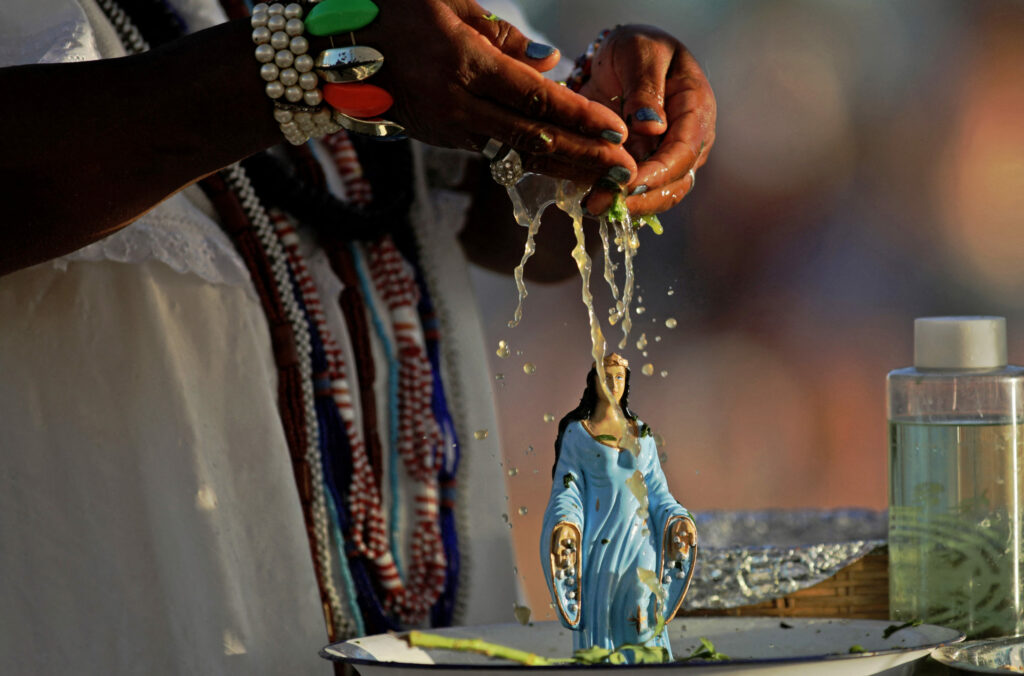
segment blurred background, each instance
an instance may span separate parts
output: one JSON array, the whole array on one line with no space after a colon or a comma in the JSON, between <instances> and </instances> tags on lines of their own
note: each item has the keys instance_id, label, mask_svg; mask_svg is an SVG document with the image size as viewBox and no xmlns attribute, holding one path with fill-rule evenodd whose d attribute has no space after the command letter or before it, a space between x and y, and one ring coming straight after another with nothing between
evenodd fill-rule
<instances>
[{"instance_id":1,"label":"blurred background","mask_svg":"<svg viewBox=\"0 0 1024 676\"><path fill-rule=\"evenodd\" d=\"M577 55L602 28L621 23L650 23L677 35L701 61L718 99L717 142L691 196L663 217L664 236L643 230L637 268L639 291L632 337L621 353L631 361L631 407L662 437L667 479L676 498L690 510L887 506L886 372L912 363L912 321L920 315L991 314L1007 316L1011 364L1024 362L1024 3L1007 1L943 2L668 0L631 3L628 11L619 0L522 0L529 20L568 55ZM550 617L537 557L540 523L548 494L557 420L577 404L591 360L579 278L553 285L530 284L523 322L509 329L517 295L511 278L476 269L474 281L488 331L507 483L508 517L517 548L519 579L536 618ZM500 339L509 342L512 356L502 359L494 353ZM609 340L618 343L622 332L605 325ZM607 293L599 296L599 315L606 316ZM605 284L596 274L591 286L597 293ZM645 333L647 356L635 346ZM640 373L649 362L654 375Z\"/></svg>"}]
</instances>

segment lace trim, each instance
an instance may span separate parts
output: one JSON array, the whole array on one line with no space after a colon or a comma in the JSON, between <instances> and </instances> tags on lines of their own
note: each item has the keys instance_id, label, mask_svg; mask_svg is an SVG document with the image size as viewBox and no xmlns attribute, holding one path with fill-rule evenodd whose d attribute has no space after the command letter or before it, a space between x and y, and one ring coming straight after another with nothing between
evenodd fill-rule
<instances>
[{"instance_id":1,"label":"lace trim","mask_svg":"<svg viewBox=\"0 0 1024 676\"><path fill-rule=\"evenodd\" d=\"M52 264L56 269L65 270L69 262L97 262L108 261L137 264L152 259L162 262L180 274L193 274L212 284L220 284L242 288L253 300L257 297L252 287L248 271L227 237L211 219L179 193L161 204L132 224L113 234L72 253L53 260Z\"/></svg>"}]
</instances>

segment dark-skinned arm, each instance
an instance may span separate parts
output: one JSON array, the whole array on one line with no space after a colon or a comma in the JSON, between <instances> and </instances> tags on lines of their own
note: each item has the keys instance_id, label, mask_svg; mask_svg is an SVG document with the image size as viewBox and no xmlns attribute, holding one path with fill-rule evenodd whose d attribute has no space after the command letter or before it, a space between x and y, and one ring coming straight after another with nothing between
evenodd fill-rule
<instances>
[{"instance_id":1,"label":"dark-skinned arm","mask_svg":"<svg viewBox=\"0 0 1024 676\"><path fill-rule=\"evenodd\" d=\"M17 93L17 103L0 107L0 125L7 130L0 153L0 173L11 214L0 227L0 275L73 251L124 226L167 197L201 177L282 140L260 80L256 76L249 22L242 20L217 26L141 55L87 62L22 66L0 69L0 90Z\"/></svg>"}]
</instances>

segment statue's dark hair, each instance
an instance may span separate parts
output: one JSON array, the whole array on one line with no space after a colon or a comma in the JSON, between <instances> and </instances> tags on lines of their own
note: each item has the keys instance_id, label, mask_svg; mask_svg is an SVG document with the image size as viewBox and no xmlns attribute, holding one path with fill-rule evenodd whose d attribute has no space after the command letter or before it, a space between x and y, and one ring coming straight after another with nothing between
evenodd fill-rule
<instances>
[{"instance_id":1,"label":"statue's dark hair","mask_svg":"<svg viewBox=\"0 0 1024 676\"><path fill-rule=\"evenodd\" d=\"M596 367L592 367L588 373L586 386L578 406L563 417L559 423L557 436L555 442L555 456L552 471L552 479L560 456L562 439L566 429L571 422L588 419L592 414L598 401L598 394L597 371ZM623 414L631 421L635 420L637 416L628 408L628 399L630 388L630 370L625 368L625 384L623 394L619 403Z\"/></svg>"}]
</instances>

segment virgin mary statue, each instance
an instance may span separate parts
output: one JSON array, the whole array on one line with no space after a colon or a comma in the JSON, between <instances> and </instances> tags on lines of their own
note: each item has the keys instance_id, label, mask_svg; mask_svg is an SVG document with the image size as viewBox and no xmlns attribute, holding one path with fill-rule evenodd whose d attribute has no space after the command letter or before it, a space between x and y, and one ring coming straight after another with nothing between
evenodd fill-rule
<instances>
[{"instance_id":1,"label":"virgin mary statue","mask_svg":"<svg viewBox=\"0 0 1024 676\"><path fill-rule=\"evenodd\" d=\"M541 560L549 590L561 623L574 631L574 650L598 646L612 651L626 644L665 648L667 660L672 658L666 628L658 629L660 618L669 622L678 610L689 585L696 554L696 530L692 516L669 493L653 434L628 407L629 377L628 362L616 353L604 357L602 373L608 388L599 385L596 365L590 370L581 403L561 420L556 441L552 488L542 527ZM628 661L632 653L624 651Z\"/></svg>"}]
</instances>

